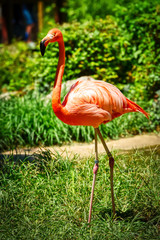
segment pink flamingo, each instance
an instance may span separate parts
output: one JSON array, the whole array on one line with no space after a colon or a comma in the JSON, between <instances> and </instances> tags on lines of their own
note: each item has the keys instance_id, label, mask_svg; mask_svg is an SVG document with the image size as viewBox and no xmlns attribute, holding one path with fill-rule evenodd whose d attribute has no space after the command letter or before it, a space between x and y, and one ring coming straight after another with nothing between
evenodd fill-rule
<instances>
[{"instance_id":1,"label":"pink flamingo","mask_svg":"<svg viewBox=\"0 0 160 240\"><path fill-rule=\"evenodd\" d=\"M90 80L78 80L71 88L65 97L62 105L60 100L62 79L65 65L65 50L63 38L61 31L55 28L50 30L46 36L41 40L40 47L42 56L44 55L46 46L51 42L58 42L59 46L59 59L55 79L52 98L52 107L55 114L60 120L67 124L72 125L76 125L93 126L95 130L95 164L93 170L93 180L91 196L89 214L88 223L90 223L95 182L98 168L98 156L97 139L97 135L98 135L102 143L109 158L111 191L112 203L113 215L115 215L114 188L113 190L113 175L114 159L105 142L103 138L99 129L99 125L107 123L115 118L120 116L125 113L134 112L142 112L148 119L148 114L139 106L135 103L125 97L120 91L120 90L111 84L102 81Z\"/></svg>"}]
</instances>

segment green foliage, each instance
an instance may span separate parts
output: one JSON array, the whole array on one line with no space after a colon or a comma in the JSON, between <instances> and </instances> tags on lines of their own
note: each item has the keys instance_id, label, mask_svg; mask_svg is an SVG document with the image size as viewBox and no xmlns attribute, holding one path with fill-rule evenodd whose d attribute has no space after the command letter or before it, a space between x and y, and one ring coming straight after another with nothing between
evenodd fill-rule
<instances>
[{"instance_id":1,"label":"green foliage","mask_svg":"<svg viewBox=\"0 0 160 240\"><path fill-rule=\"evenodd\" d=\"M99 0L98 2L93 0L82 0L80 1L68 0L67 3L66 9L64 9L66 12L68 19L68 21L80 21L91 20L99 18L99 17L104 18L106 17L106 15L113 13L112 9L113 9L115 2L115 0L111 0L107 1L103 0Z\"/></svg>"},{"instance_id":2,"label":"green foliage","mask_svg":"<svg viewBox=\"0 0 160 240\"><path fill-rule=\"evenodd\" d=\"M81 22L75 22L58 27L62 30L64 38L66 53L66 65L63 80L65 81L86 75L115 84L127 97L141 105L144 109L150 113L150 122L139 114L129 114L121 117L102 127L105 137L115 138L129 134L136 134L145 131L153 131L159 129L159 118L160 114L159 110L160 68L160 25L158 24L160 20L160 7L157 1L129 1L121 0L118 5L114 3L114 8L108 6L107 9L112 9L112 15L103 18L98 17L93 21L91 16L91 12L87 12L86 18L90 20ZM82 141L89 141L93 139L94 133L92 128L88 127L73 127L67 126L56 119L52 111L50 104L46 105L37 94L35 97L29 94L20 99L14 98L8 101L1 101L1 118L0 122L1 132L0 148L4 149L26 144L33 145L41 143L47 145L73 140ZM50 91L56 71L58 59L58 44L50 44L46 50L45 56L41 57L38 44L36 49L30 50L25 43L20 42L8 46L0 45L0 91L8 91L17 90L25 93L32 89L42 93ZM55 23L47 18L47 14L51 12L55 5L46 8L45 29L40 35L40 39L44 38L49 28L55 27ZM88 1L89 11L96 6ZM73 7L78 1L67 1ZM75 16L78 20L77 13L81 5L76 8ZM87 1L82 0L83 7ZM98 4L102 3L109 4L101 0Z\"/></svg>"},{"instance_id":3,"label":"green foliage","mask_svg":"<svg viewBox=\"0 0 160 240\"><path fill-rule=\"evenodd\" d=\"M121 48L122 58L128 59L131 63L131 69L128 73L127 82L132 82L134 83L135 93L137 95L136 99L137 98L143 95L142 98L147 99L147 94L149 98L154 97L155 91L159 90L160 80L160 67L159 63L160 57L160 46L159 48L160 38L159 25L156 23L160 21L160 6L157 1L145 1L142 3L138 3L138 2L130 4L128 8L124 8L118 7L115 9L116 19L118 20L118 24L121 26L120 30L124 34L124 39L122 38ZM144 89L145 86L146 92Z\"/></svg>"},{"instance_id":4,"label":"green foliage","mask_svg":"<svg viewBox=\"0 0 160 240\"><path fill-rule=\"evenodd\" d=\"M106 15L116 15L116 13L123 12L124 8L125 9L134 15L134 13L148 11L146 12L151 12L152 7L154 7L159 4L159 0L145 0L142 2L138 0L98 0L100 1L92 0L80 0L82 1L67 0L64 9L61 9L61 11L65 11L67 16L67 20L70 22L74 21L78 21L83 22L87 20L93 20L106 17Z\"/></svg>"},{"instance_id":5,"label":"green foliage","mask_svg":"<svg viewBox=\"0 0 160 240\"><path fill-rule=\"evenodd\" d=\"M63 32L66 51L66 65L63 80L65 81L85 75L90 75L96 79L100 79L115 84L128 96L136 100L147 100L154 97L156 91L159 90L160 80L160 66L159 62L160 50L159 44L160 40L159 22L160 14L159 6L146 1L140 5L138 3L128 4L129 8L115 5L113 16L109 16L95 21L92 20L81 23L75 22L71 24L65 24L59 27ZM45 57L40 56L39 46L38 45L36 51L32 51L27 48L25 44L19 42L16 46L12 45L8 47L1 45L0 64L1 65L0 72L1 76L0 84L1 90L19 90L38 87L40 91L49 91L50 87L55 75L58 59L58 44L51 44L47 47ZM52 28L55 24L46 20L47 25L46 29ZM46 35L47 30L39 35L41 39Z\"/></svg>"},{"instance_id":6,"label":"green foliage","mask_svg":"<svg viewBox=\"0 0 160 240\"><path fill-rule=\"evenodd\" d=\"M0 88L4 90L4 91L9 90L11 91L16 90L21 90L27 87L27 85L30 86L33 82L33 77L31 77L35 74L33 72L34 66L37 67L36 61L34 57L32 59L32 55L33 53L35 57L37 52L31 53L31 51L24 42L18 42L8 46L4 46L2 45L0 49L0 64L1 62L0 73L1 77L0 82Z\"/></svg>"},{"instance_id":7,"label":"green foliage","mask_svg":"<svg viewBox=\"0 0 160 240\"><path fill-rule=\"evenodd\" d=\"M1 128L1 149L3 145L3 147L8 148L12 148L20 144L23 145L29 144L31 145L37 145L40 143L48 145L52 145L56 143L60 143L63 141L70 141L70 137L67 130L65 133L63 126L64 124L55 117L53 112L51 108L51 104L50 103L46 106L44 102L38 96L34 95L26 95L25 97L19 98L13 98L8 101L1 101L1 124L0 122Z\"/></svg>"},{"instance_id":8,"label":"green foliage","mask_svg":"<svg viewBox=\"0 0 160 240\"><path fill-rule=\"evenodd\" d=\"M115 58L113 55L112 43L117 27L115 22L109 17L106 19L95 22L89 22L83 25L76 23L72 25L64 25L61 29L63 32L66 51L66 64L64 76L64 81L85 75L89 75L104 80L112 81L112 79L117 79L117 75L116 71L117 67L115 63ZM26 50L26 56L24 56L27 61L24 61L23 56L24 50L17 45L17 52L16 56L11 54L8 58L8 49L6 48L2 49L2 55L6 56L3 63L3 56L0 60L3 64L2 74L4 79L1 85L1 89L4 82L9 83L8 90L19 90L32 83L33 87L37 84L43 91L48 90L53 81L57 66L58 58L58 44L50 44L46 50L45 56L41 58L39 49L37 48L38 51L30 52L30 57L27 56L29 50ZM10 69L5 68L6 65L10 67ZM45 33L40 35L44 37ZM10 72L10 76L8 76L8 71ZM26 70L24 72L24 65Z\"/></svg>"},{"instance_id":9,"label":"green foliage","mask_svg":"<svg viewBox=\"0 0 160 240\"><path fill-rule=\"evenodd\" d=\"M109 167L108 160L105 155L100 157L100 166L97 175L91 224L89 228L87 222L93 173L92 168L93 168L94 158L82 159L75 157L71 159L63 158L58 154L52 154L49 152L41 152L33 161L29 162L27 158L23 161L13 161L12 157L1 162L0 175L1 186L0 197L0 239L4 240L31 239L46 239L50 240L55 239L80 239L103 239L114 240L121 239L125 240L144 239L159 239L159 227L160 215L159 194L160 190L159 177L160 168L158 152L152 150L144 152L142 151L136 151L124 154L115 154L114 182L116 211L116 217L114 221L111 216L111 198L109 178Z\"/></svg>"}]
</instances>

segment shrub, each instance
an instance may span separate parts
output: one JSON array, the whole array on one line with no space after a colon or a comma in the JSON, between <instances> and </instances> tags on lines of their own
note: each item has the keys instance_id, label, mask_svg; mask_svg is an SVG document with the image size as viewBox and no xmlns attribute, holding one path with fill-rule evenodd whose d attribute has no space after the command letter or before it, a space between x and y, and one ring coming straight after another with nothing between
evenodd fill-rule
<instances>
[{"instance_id":1,"label":"shrub","mask_svg":"<svg viewBox=\"0 0 160 240\"><path fill-rule=\"evenodd\" d=\"M159 22L159 9L156 5L144 2L139 9L139 4L130 4L130 8L118 7L116 9L115 16L108 16L103 19L99 19L95 21L91 20L84 23L75 22L71 24L65 24L59 27L63 31L66 53L66 65L63 80L65 81L85 75L90 75L96 79L100 79L117 85L122 91L133 99L140 100L148 100L154 97L156 91L159 90L160 74L159 58L160 54L159 42L160 40L158 20ZM1 77L0 86L2 90L13 90L32 89L37 86L41 92L49 91L56 71L58 59L58 45L54 44L49 45L44 58L41 57L38 43L36 51L32 51L26 47L25 43L19 43L8 47L2 46L0 50L0 62L1 66L0 71ZM40 34L40 38L45 37L46 31ZM49 28L54 26L49 22Z\"/></svg>"}]
</instances>

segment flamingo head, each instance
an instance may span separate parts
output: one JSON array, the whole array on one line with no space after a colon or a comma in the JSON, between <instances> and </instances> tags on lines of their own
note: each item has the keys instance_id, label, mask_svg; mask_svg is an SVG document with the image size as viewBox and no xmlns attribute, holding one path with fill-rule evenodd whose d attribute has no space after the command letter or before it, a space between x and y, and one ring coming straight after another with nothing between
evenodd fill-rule
<instances>
[{"instance_id":1,"label":"flamingo head","mask_svg":"<svg viewBox=\"0 0 160 240\"><path fill-rule=\"evenodd\" d=\"M60 42L63 38L61 31L59 29L53 28L55 29L51 29L45 37L44 37L40 43L40 48L42 56L44 55L45 51L45 49L50 42Z\"/></svg>"}]
</instances>

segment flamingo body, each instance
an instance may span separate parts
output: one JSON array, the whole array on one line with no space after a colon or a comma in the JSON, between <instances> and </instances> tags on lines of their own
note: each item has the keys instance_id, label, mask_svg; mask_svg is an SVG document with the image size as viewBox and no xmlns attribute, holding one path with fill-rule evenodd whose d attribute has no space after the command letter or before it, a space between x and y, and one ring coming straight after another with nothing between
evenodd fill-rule
<instances>
[{"instance_id":1,"label":"flamingo body","mask_svg":"<svg viewBox=\"0 0 160 240\"><path fill-rule=\"evenodd\" d=\"M57 106L53 102L52 106L55 113L58 118L65 123L71 125L77 125L92 126L96 128L101 124L107 123L115 118L120 116L125 113L132 112L145 112L140 107L132 102L123 95L120 90L111 84L101 81L93 80L87 79L89 80L78 80L71 88L68 93L65 97L61 107L57 108Z\"/></svg>"}]
</instances>

